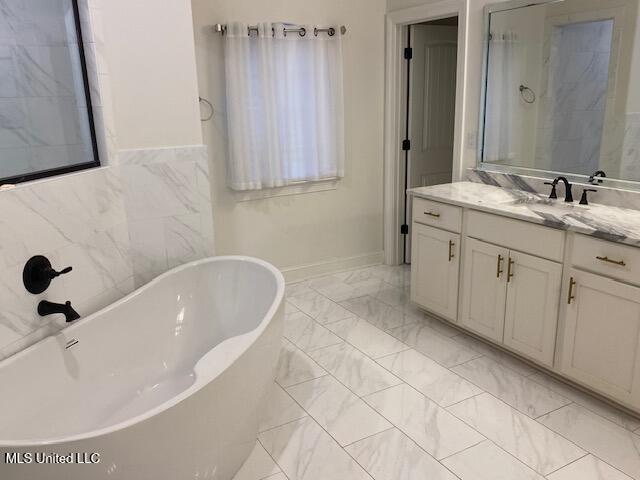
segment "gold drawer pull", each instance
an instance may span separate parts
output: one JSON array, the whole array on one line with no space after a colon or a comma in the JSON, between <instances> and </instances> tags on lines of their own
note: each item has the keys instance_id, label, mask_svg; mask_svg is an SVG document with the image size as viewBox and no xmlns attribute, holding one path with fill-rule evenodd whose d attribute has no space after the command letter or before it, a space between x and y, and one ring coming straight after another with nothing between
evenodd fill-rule
<instances>
[{"instance_id":1,"label":"gold drawer pull","mask_svg":"<svg viewBox=\"0 0 640 480\"><path fill-rule=\"evenodd\" d=\"M575 278L571 277L570 280L569 286L567 303L570 305L571 304L573 299L575 299L575 295L573 294L573 290L574 286L578 283L573 279Z\"/></svg>"},{"instance_id":2,"label":"gold drawer pull","mask_svg":"<svg viewBox=\"0 0 640 480\"><path fill-rule=\"evenodd\" d=\"M622 260L617 261L615 260L610 259L606 256L596 256L596 259L601 261L613 264L620 266L626 266L626 263Z\"/></svg>"},{"instance_id":3,"label":"gold drawer pull","mask_svg":"<svg viewBox=\"0 0 640 480\"><path fill-rule=\"evenodd\" d=\"M497 268L496 277L499 278L501 277L499 276L503 273L502 266L502 262L504 258L499 254L497 258Z\"/></svg>"},{"instance_id":4,"label":"gold drawer pull","mask_svg":"<svg viewBox=\"0 0 640 480\"><path fill-rule=\"evenodd\" d=\"M453 249L455 245L455 243L454 242L450 240L449 242L449 246L448 261L451 262L454 257Z\"/></svg>"},{"instance_id":5,"label":"gold drawer pull","mask_svg":"<svg viewBox=\"0 0 640 480\"><path fill-rule=\"evenodd\" d=\"M426 212L425 210L424 214L430 216L437 218L440 218L441 215L438 213L430 212Z\"/></svg>"},{"instance_id":6,"label":"gold drawer pull","mask_svg":"<svg viewBox=\"0 0 640 480\"><path fill-rule=\"evenodd\" d=\"M510 257L509 256L508 263L507 282L508 284L514 275L513 270L513 266L515 263L515 261Z\"/></svg>"}]
</instances>

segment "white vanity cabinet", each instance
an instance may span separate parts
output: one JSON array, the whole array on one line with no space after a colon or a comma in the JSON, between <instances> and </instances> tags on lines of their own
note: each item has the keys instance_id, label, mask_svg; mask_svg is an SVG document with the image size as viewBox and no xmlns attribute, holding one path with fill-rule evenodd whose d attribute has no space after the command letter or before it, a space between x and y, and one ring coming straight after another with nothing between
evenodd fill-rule
<instances>
[{"instance_id":1,"label":"white vanity cabinet","mask_svg":"<svg viewBox=\"0 0 640 480\"><path fill-rule=\"evenodd\" d=\"M577 235L571 259L573 267L568 271L564 292L565 312L559 368L563 374L608 396L636 408L640 408L640 287L621 282L610 276L637 283L640 272L633 267L640 266L640 250L612 243Z\"/></svg>"},{"instance_id":2,"label":"white vanity cabinet","mask_svg":"<svg viewBox=\"0 0 640 480\"><path fill-rule=\"evenodd\" d=\"M463 272L463 292L461 324L472 331L505 345L518 352L549 366L553 365L558 310L562 271L561 264L494 245L471 238L466 238Z\"/></svg>"},{"instance_id":3,"label":"white vanity cabinet","mask_svg":"<svg viewBox=\"0 0 640 480\"><path fill-rule=\"evenodd\" d=\"M465 327L479 334L498 342L502 342L503 334L506 293L506 282L504 274L504 266L508 256L508 249L470 238L466 238L465 243L463 273L463 297L460 323Z\"/></svg>"},{"instance_id":4,"label":"white vanity cabinet","mask_svg":"<svg viewBox=\"0 0 640 480\"><path fill-rule=\"evenodd\" d=\"M460 235L436 228L418 223L414 223L412 237L411 300L422 307L455 322L457 313L459 270L459 263Z\"/></svg>"}]
</instances>

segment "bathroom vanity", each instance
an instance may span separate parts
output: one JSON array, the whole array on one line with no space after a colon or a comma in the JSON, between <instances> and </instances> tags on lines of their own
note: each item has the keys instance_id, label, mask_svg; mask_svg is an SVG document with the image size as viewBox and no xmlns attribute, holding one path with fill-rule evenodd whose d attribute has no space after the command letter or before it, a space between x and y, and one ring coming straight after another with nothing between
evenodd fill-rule
<instances>
[{"instance_id":1,"label":"bathroom vanity","mask_svg":"<svg viewBox=\"0 0 640 480\"><path fill-rule=\"evenodd\" d=\"M464 329L636 411L640 411L640 247L640 211L599 205L586 206L549 199L543 195L470 182L413 188L411 299L422 308Z\"/></svg>"}]
</instances>

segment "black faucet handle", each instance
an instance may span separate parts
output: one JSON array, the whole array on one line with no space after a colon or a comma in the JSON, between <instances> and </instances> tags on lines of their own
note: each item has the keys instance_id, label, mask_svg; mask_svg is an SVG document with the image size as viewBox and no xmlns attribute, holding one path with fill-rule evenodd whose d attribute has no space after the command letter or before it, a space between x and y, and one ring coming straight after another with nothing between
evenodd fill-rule
<instances>
[{"instance_id":1,"label":"black faucet handle","mask_svg":"<svg viewBox=\"0 0 640 480\"><path fill-rule=\"evenodd\" d=\"M588 205L588 201L587 196L588 192L596 192L598 191L594 189L584 188L583 191L580 202L578 203L581 205Z\"/></svg>"},{"instance_id":2,"label":"black faucet handle","mask_svg":"<svg viewBox=\"0 0 640 480\"><path fill-rule=\"evenodd\" d=\"M48 274L50 275L50 279L52 279L58 277L58 276L70 273L73 269L71 266L69 266L60 271L55 271L52 267L49 271Z\"/></svg>"},{"instance_id":3,"label":"black faucet handle","mask_svg":"<svg viewBox=\"0 0 640 480\"><path fill-rule=\"evenodd\" d=\"M39 294L45 291L51 283L51 281L61 275L67 274L72 271L72 267L67 267L60 271L53 269L50 261L42 255L38 255L31 258L26 264L23 271L23 282L27 291L33 294Z\"/></svg>"},{"instance_id":4,"label":"black faucet handle","mask_svg":"<svg viewBox=\"0 0 640 480\"><path fill-rule=\"evenodd\" d=\"M557 183L555 181L553 182L546 182L543 184L552 186L552 188L551 192L549 196L550 199L557 199L557 195L556 188Z\"/></svg>"}]
</instances>

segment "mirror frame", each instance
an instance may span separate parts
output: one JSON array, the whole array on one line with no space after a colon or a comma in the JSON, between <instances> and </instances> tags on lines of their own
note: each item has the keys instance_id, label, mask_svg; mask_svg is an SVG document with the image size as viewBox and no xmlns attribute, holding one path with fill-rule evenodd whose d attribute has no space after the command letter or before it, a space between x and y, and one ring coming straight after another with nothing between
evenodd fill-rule
<instances>
[{"instance_id":1,"label":"mirror frame","mask_svg":"<svg viewBox=\"0 0 640 480\"><path fill-rule=\"evenodd\" d=\"M492 13L500 12L538 5L564 2L566 0L509 0L502 2L489 4L484 7L482 38L482 63L479 117L477 140L477 150L476 169L482 171L505 174L512 174L551 180L559 176L565 176L573 183L588 184L589 175L584 175L559 171L547 170L515 166L490 164L483 161L483 150L485 134L485 119L487 86L489 46L488 36L491 22L490 17ZM640 191L640 181L635 181L606 177L598 186L619 189Z\"/></svg>"}]
</instances>

